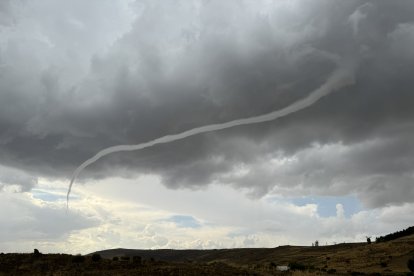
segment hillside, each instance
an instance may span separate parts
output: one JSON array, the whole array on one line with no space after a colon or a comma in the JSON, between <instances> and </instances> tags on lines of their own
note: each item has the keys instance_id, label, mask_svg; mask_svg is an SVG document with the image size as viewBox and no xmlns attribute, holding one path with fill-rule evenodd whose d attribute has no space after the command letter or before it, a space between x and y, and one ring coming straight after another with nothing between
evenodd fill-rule
<instances>
[{"instance_id":1,"label":"hillside","mask_svg":"<svg viewBox=\"0 0 414 276\"><path fill-rule=\"evenodd\" d=\"M326 246L311 247L309 246L282 246L274 248L235 249L193 250L142 250L120 249L106 250L97 252L103 257L110 259L116 256L140 256L145 259L152 258L156 260L174 262L197 262L202 263L221 262L236 267L240 267L249 268L257 266L262 267L278 265L285 265L294 263L318 270L335 271L338 273L349 273L353 272L370 273L379 273L393 275L397 273L403 274L409 272L406 264L408 259L414 255L414 235L409 235L404 237L385 242L368 244L366 243L348 243Z\"/></svg>"},{"instance_id":2,"label":"hillside","mask_svg":"<svg viewBox=\"0 0 414 276\"><path fill-rule=\"evenodd\" d=\"M367 244L363 243L347 243L328 246L311 247L307 246L282 246L274 248L191 250L149 250L115 249L99 251L85 256L75 256L64 254L0 254L0 275L283 275L365 275L406 275L409 271L407 267L407 260L414 256L414 235L408 235L403 237L383 242ZM277 270L277 266L289 265L293 268L290 272L281 272Z\"/></svg>"}]
</instances>

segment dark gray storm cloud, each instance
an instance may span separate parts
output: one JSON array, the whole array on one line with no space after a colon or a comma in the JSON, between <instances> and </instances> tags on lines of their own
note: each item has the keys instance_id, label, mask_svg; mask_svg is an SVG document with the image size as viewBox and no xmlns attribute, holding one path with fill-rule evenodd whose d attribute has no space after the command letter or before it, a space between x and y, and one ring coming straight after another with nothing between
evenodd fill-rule
<instances>
[{"instance_id":1,"label":"dark gray storm cloud","mask_svg":"<svg viewBox=\"0 0 414 276\"><path fill-rule=\"evenodd\" d=\"M13 7L13 2L10 0L5 0L0 2L0 25L8 25L12 24L14 20ZM17 2L19 1L14 1Z\"/></svg>"},{"instance_id":2,"label":"dark gray storm cloud","mask_svg":"<svg viewBox=\"0 0 414 276\"><path fill-rule=\"evenodd\" d=\"M11 170L23 171L32 177L49 177L68 178L77 166L103 148L120 144L136 144L201 126L264 114L284 107L303 98L324 83L336 68L335 59L355 61L355 84L325 98L306 109L276 121L205 134L136 152L115 154L104 158L82 173L83 178L99 178L116 175L131 176L142 173L159 174L166 186L194 188L217 182L250 189L253 196L261 196L267 193L340 195L357 194L368 207L410 202L414 196L412 165L414 161L412 141L414 134L413 88L414 51L411 46L414 41L414 1L330 1L326 0L268 1L230 1L134 1L129 5L132 21L117 24L125 9L109 2L92 1L85 7L81 0L65 5L65 12L53 1L42 2L26 1L13 8L7 3L0 6L0 13L9 14L13 20L0 25L0 165ZM30 188L34 182L21 181L23 187ZM2 177L2 185L15 184Z\"/></svg>"}]
</instances>

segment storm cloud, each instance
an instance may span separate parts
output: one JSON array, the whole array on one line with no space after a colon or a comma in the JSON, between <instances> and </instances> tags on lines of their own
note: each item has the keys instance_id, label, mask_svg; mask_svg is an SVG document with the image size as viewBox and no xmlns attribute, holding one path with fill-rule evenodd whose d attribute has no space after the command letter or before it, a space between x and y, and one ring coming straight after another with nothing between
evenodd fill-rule
<instances>
[{"instance_id":1,"label":"storm cloud","mask_svg":"<svg viewBox=\"0 0 414 276\"><path fill-rule=\"evenodd\" d=\"M5 1L0 7L0 65L0 172L20 172L30 178L0 177L0 185L20 185L24 191L36 185L36 177L68 179L76 167L102 149L119 144L137 144L202 126L265 114L285 107L305 97L323 84L336 68L337 60L355 62L355 82L305 109L275 121L205 134L135 152L115 154L102 159L81 174L82 180L112 176L133 177L142 174L157 174L167 187L197 189L213 183L220 183L248 189L251 196L258 197L268 194L291 195L356 195L366 206L373 207L412 202L414 197L413 142L414 130L413 88L414 50L414 4L411 0L381 1L298 0L294 1L128 1L115 4L111 1L73 1L69 4L62 1Z\"/></svg>"}]
</instances>

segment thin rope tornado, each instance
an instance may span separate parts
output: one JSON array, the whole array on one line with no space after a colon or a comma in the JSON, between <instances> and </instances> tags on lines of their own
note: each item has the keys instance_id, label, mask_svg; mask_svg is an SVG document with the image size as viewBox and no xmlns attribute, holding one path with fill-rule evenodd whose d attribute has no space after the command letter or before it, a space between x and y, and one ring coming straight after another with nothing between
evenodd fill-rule
<instances>
[{"instance_id":1,"label":"thin rope tornado","mask_svg":"<svg viewBox=\"0 0 414 276\"><path fill-rule=\"evenodd\" d=\"M339 66L339 68L334 71L323 85L313 91L306 97L293 103L287 107L262 115L252 117L233 120L228 122L203 126L195 128L176 134L167 135L144 143L133 145L119 145L106 148L100 151L95 155L81 164L73 173L69 186L67 194L67 208L69 203L69 198L73 184L81 172L87 167L103 157L112 153L127 151L135 151L151 147L158 144L162 144L184 139L188 137L204 133L221 130L243 125L253 124L271 121L299 111L312 105L325 96L341 88L345 87L354 83L354 71L352 66Z\"/></svg>"}]
</instances>

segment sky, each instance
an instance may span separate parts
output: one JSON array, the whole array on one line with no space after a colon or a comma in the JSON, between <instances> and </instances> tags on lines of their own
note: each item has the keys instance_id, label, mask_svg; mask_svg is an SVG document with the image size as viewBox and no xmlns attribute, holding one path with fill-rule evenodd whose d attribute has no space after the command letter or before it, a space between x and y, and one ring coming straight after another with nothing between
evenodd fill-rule
<instances>
[{"instance_id":1,"label":"sky","mask_svg":"<svg viewBox=\"0 0 414 276\"><path fill-rule=\"evenodd\" d=\"M0 252L29 252L36 248L43 252L87 253L108 248L193 248L274 247L287 244L310 245L317 239L321 245L364 240L412 226L414 207L414 95L412 91L414 84L414 2L410 0L148 0L72 0L1 0L0 9ZM261 116L280 111L284 114L270 120L205 132L140 150L108 154L82 170L74 181L67 210L66 197L71 177L78 166L105 148L121 145L135 145L202 127Z\"/></svg>"}]
</instances>

